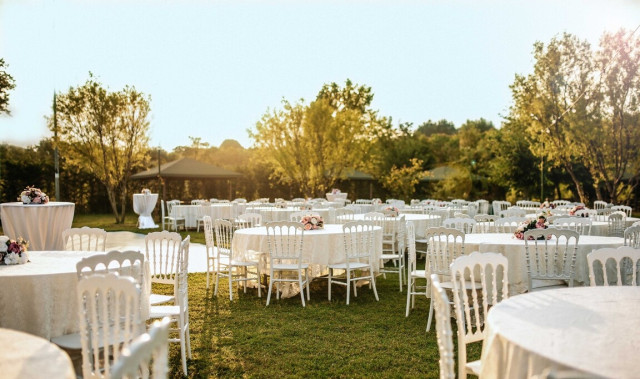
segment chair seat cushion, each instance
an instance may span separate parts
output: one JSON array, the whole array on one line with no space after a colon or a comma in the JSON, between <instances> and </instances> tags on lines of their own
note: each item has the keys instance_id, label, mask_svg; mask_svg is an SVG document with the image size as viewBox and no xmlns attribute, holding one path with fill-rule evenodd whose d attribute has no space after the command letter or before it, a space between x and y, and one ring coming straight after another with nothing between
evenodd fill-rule
<instances>
[{"instance_id":1,"label":"chair seat cushion","mask_svg":"<svg viewBox=\"0 0 640 379\"><path fill-rule=\"evenodd\" d=\"M166 305L164 306L151 306L149 316L151 318L160 318L170 316L176 316L180 314L180 306L172 306Z\"/></svg>"},{"instance_id":2,"label":"chair seat cushion","mask_svg":"<svg viewBox=\"0 0 640 379\"><path fill-rule=\"evenodd\" d=\"M381 254L380 257L380 259L399 259L402 257L398 254Z\"/></svg>"},{"instance_id":3,"label":"chair seat cushion","mask_svg":"<svg viewBox=\"0 0 640 379\"><path fill-rule=\"evenodd\" d=\"M258 266L259 264L259 262L249 261L242 261L232 260L230 263L230 265L235 266Z\"/></svg>"},{"instance_id":4,"label":"chair seat cushion","mask_svg":"<svg viewBox=\"0 0 640 379\"><path fill-rule=\"evenodd\" d=\"M307 269L309 265L305 263L300 266L300 267L296 264L276 264L272 265L273 270L296 270L299 268L303 269Z\"/></svg>"},{"instance_id":5,"label":"chair seat cushion","mask_svg":"<svg viewBox=\"0 0 640 379\"><path fill-rule=\"evenodd\" d=\"M170 295L152 294L150 294L149 299L149 303L150 305L154 305L166 303L172 301L174 301L174 296Z\"/></svg>"},{"instance_id":6,"label":"chair seat cushion","mask_svg":"<svg viewBox=\"0 0 640 379\"><path fill-rule=\"evenodd\" d=\"M424 270L413 270L415 271L411 271L410 276L416 278L425 278L426 280L426 271Z\"/></svg>"},{"instance_id":7,"label":"chair seat cushion","mask_svg":"<svg viewBox=\"0 0 640 379\"><path fill-rule=\"evenodd\" d=\"M370 268L369 264L357 262L351 262L349 265L350 269L355 269ZM337 264L333 264L328 266L329 268L336 269L341 269L346 270L348 264L344 263L339 263Z\"/></svg>"}]
</instances>

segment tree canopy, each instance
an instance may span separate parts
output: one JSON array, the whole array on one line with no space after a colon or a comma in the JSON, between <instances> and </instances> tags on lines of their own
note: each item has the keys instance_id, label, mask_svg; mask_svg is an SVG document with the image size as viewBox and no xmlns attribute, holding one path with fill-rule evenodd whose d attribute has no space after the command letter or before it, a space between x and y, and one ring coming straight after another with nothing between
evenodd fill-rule
<instances>
[{"instance_id":1,"label":"tree canopy","mask_svg":"<svg viewBox=\"0 0 640 379\"><path fill-rule=\"evenodd\" d=\"M8 65L5 62L3 58L0 58L0 114L5 113L10 115L9 104L9 91L15 88L15 82L13 78L6 70Z\"/></svg>"},{"instance_id":2,"label":"tree canopy","mask_svg":"<svg viewBox=\"0 0 640 379\"><path fill-rule=\"evenodd\" d=\"M49 124L53 132L56 125L61 144L70 164L85 168L94 175L105 187L112 210L118 223L123 222L128 198L128 181L133 172L145 163L147 156L149 123L148 119L150 98L132 87L127 86L121 91L111 92L104 88L91 74L89 79L81 86L69 88L68 92L57 96L57 124L53 123L51 117Z\"/></svg>"}]
</instances>

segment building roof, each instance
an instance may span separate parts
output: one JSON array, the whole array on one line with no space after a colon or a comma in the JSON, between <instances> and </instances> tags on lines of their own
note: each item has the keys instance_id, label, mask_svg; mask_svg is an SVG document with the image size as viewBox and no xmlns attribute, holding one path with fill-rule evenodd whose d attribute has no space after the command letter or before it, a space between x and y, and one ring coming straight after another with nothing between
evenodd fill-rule
<instances>
[{"instance_id":1,"label":"building roof","mask_svg":"<svg viewBox=\"0 0 640 379\"><path fill-rule=\"evenodd\" d=\"M228 179L241 177L242 174L231 171L189 158L183 158L161 165L159 171L157 166L142 172L137 173L131 176L131 179L151 179L159 176L164 178L189 179Z\"/></svg>"}]
</instances>

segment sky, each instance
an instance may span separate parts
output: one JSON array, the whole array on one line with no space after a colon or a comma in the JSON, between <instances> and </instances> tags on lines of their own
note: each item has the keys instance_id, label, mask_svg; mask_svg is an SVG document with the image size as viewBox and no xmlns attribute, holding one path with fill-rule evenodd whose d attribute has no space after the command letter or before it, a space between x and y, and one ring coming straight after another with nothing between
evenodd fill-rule
<instances>
[{"instance_id":1,"label":"sky","mask_svg":"<svg viewBox=\"0 0 640 379\"><path fill-rule=\"evenodd\" d=\"M510 86L516 74L530 74L533 65L532 52L534 41L546 42L565 31L597 45L604 31L633 30L640 24L640 0L494 0L451 0L267 1L57 0L0 0L0 55L8 65L7 71L15 80L16 88L10 92L10 116L0 115L0 143L29 146L50 135L44 119L51 114L53 94L85 83L91 71L106 88L116 92L129 85L151 96L149 143L169 151L180 145L191 145L190 135L217 147L226 139L235 139L247 148L253 144L247 132L268 110L281 109L282 101L313 100L323 84L334 82L343 85L346 79L373 88L372 108L393 119L394 124L410 122L417 126L426 121L446 119L459 126L469 119L485 118L499 127L511 104Z\"/></svg>"}]
</instances>

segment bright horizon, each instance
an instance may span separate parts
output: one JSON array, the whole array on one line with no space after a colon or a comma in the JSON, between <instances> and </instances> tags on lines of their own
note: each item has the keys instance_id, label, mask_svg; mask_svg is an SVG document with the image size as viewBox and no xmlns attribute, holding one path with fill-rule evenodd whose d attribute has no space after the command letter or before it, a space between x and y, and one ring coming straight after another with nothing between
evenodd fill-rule
<instances>
[{"instance_id":1,"label":"bright horizon","mask_svg":"<svg viewBox=\"0 0 640 379\"><path fill-rule=\"evenodd\" d=\"M313 100L323 84L333 82L343 85L347 77L357 84L373 87L374 99L371 107L395 122L413 122L415 127L428 120L452 120L457 127L467 120L485 118L499 127L511 104L510 86L516 74L528 74L532 68L533 42L546 42L565 31L587 40L596 48L603 31L634 30L640 23L640 1L623 0L515 1L317 1L146 1L0 0L0 53L17 85L10 95L11 116L0 116L0 142L26 146L50 136L43 117L51 114L53 93L84 84L91 71L104 86L115 92L130 84L151 97L150 144L170 151L178 145L190 145L189 135L218 147L225 139L235 139L247 148L253 144L247 133L268 109L280 108L282 98L295 103L298 99Z\"/></svg>"}]
</instances>

